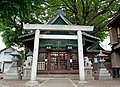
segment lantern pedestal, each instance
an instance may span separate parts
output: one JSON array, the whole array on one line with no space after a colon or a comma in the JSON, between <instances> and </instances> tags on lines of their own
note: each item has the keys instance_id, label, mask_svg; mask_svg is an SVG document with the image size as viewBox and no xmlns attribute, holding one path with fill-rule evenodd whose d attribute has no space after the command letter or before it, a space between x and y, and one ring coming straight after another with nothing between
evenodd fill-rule
<instances>
[{"instance_id":1,"label":"lantern pedestal","mask_svg":"<svg viewBox=\"0 0 120 87\"><path fill-rule=\"evenodd\" d=\"M106 68L100 68L98 72L98 77L95 79L104 80L112 79L112 77L109 72Z\"/></svg>"},{"instance_id":2,"label":"lantern pedestal","mask_svg":"<svg viewBox=\"0 0 120 87\"><path fill-rule=\"evenodd\" d=\"M21 74L17 71L15 67L13 67L6 73L5 74L3 78L4 79L8 79L17 80L21 80Z\"/></svg>"}]
</instances>

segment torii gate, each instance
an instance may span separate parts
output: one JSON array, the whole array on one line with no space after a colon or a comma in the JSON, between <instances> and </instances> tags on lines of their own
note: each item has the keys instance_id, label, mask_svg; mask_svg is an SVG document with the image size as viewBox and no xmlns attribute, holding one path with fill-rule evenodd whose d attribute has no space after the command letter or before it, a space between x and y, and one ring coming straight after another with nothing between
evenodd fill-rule
<instances>
[{"instance_id":1,"label":"torii gate","mask_svg":"<svg viewBox=\"0 0 120 87\"><path fill-rule=\"evenodd\" d=\"M42 39L77 39L78 41L78 52L79 68L79 80L81 81L85 81L85 78L84 65L83 49L82 39L82 35L81 31L93 31L93 26L86 26L70 25L50 25L46 24L48 25L44 24L24 24L23 27L24 29L31 30L35 30L35 36L34 43L33 58L32 68L31 75L31 81L36 81L37 69L38 52L39 50L39 38ZM58 31L77 31L77 35L50 35L40 34L40 30L47 30L52 31L50 30L55 31L53 30Z\"/></svg>"}]
</instances>

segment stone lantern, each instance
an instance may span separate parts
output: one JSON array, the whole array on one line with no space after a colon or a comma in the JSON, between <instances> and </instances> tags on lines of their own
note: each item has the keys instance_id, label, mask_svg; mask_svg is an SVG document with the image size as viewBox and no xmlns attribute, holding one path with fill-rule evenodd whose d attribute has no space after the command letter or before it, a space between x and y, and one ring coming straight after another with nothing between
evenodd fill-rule
<instances>
[{"instance_id":1,"label":"stone lantern","mask_svg":"<svg viewBox=\"0 0 120 87\"><path fill-rule=\"evenodd\" d=\"M102 80L103 78L103 80L106 79L112 79L112 77L107 69L104 64L105 60L104 58L108 55L103 54L101 49L100 52L97 56L99 64L97 75L96 79Z\"/></svg>"},{"instance_id":2,"label":"stone lantern","mask_svg":"<svg viewBox=\"0 0 120 87\"><path fill-rule=\"evenodd\" d=\"M97 56L97 57L99 61L99 67L101 68L105 67L104 64L105 60L104 57L108 56L104 54L103 55L102 50L100 50L100 52Z\"/></svg>"},{"instance_id":3,"label":"stone lantern","mask_svg":"<svg viewBox=\"0 0 120 87\"><path fill-rule=\"evenodd\" d=\"M21 75L18 69L18 67L17 63L19 59L17 58L21 56L20 55L16 50L10 54L14 57L12 59L12 64L9 70L6 72L4 77L2 78L5 79L21 79Z\"/></svg>"}]
</instances>

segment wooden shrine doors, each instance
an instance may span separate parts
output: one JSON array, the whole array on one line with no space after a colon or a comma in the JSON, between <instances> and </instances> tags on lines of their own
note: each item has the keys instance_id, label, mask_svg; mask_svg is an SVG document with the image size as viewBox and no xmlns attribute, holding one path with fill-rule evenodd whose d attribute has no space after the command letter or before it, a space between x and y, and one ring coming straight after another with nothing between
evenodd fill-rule
<instances>
[{"instance_id":1,"label":"wooden shrine doors","mask_svg":"<svg viewBox=\"0 0 120 87\"><path fill-rule=\"evenodd\" d=\"M39 55L37 70L37 73L55 73L53 74L60 73L78 73L78 67L79 69L78 64L79 66L78 61L78 57L76 52L71 52L67 50L60 50L62 51L58 50L60 51L54 50L49 50L46 52L40 52Z\"/></svg>"},{"instance_id":2,"label":"wooden shrine doors","mask_svg":"<svg viewBox=\"0 0 120 87\"><path fill-rule=\"evenodd\" d=\"M51 55L50 61L51 59L51 70L67 70L67 52L51 52L50 56Z\"/></svg>"}]
</instances>

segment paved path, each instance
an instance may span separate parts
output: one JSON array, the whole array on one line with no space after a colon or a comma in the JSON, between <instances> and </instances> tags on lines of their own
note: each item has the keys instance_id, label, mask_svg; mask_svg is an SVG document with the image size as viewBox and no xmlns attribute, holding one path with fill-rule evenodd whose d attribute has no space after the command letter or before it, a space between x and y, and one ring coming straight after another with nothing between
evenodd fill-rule
<instances>
[{"instance_id":1,"label":"paved path","mask_svg":"<svg viewBox=\"0 0 120 87\"><path fill-rule=\"evenodd\" d=\"M42 84L38 87L79 87L69 79L65 78L67 79L58 78L60 79L50 79L46 81Z\"/></svg>"},{"instance_id":2,"label":"paved path","mask_svg":"<svg viewBox=\"0 0 120 87\"><path fill-rule=\"evenodd\" d=\"M79 84L78 85L78 80L72 80L72 83L70 79L63 79L55 78L57 79L43 80L38 80L38 82L39 84L35 86L28 86L25 84L29 81L19 80L8 80L0 79L0 87L78 87L76 86L81 87L120 87L120 79L106 80L89 80L87 81L88 83L83 84L85 83ZM74 85L75 84L77 85Z\"/></svg>"}]
</instances>

